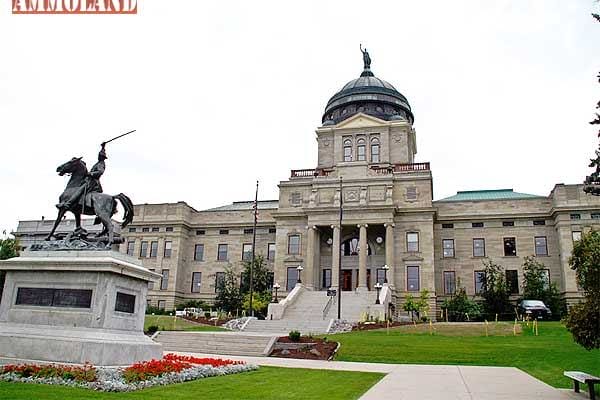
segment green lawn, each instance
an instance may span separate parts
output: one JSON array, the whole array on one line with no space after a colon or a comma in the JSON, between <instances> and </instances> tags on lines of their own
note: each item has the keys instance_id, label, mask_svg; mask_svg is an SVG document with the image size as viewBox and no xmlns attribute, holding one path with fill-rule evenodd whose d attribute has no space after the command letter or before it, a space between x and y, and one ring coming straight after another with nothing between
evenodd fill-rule
<instances>
[{"instance_id":1,"label":"green lawn","mask_svg":"<svg viewBox=\"0 0 600 400\"><path fill-rule=\"evenodd\" d=\"M227 331L224 329L217 326L205 325L193 322L177 317L165 315L145 315L144 330L147 330L148 326L154 325L159 326L159 330L166 330L203 331Z\"/></svg>"},{"instance_id":2,"label":"green lawn","mask_svg":"<svg viewBox=\"0 0 600 400\"><path fill-rule=\"evenodd\" d=\"M540 322L539 327L539 336L535 336L530 329L523 325L523 332L516 336L512 336L512 324L507 324L495 336L486 337L483 325L469 327L467 331L444 331L443 325L437 325L438 329L433 336L429 334L427 325L423 325L415 329L410 327L390 329L389 336L385 330L361 331L328 337L342 344L335 360L390 363L480 365L499 366L514 366L555 387L571 387L571 381L563 376L563 370L579 370L600 376L600 350L588 351L574 343L570 334L560 322ZM490 332L494 324L490 323Z\"/></svg>"},{"instance_id":3,"label":"green lawn","mask_svg":"<svg viewBox=\"0 0 600 400\"><path fill-rule=\"evenodd\" d=\"M142 400L167 399L171 400L226 399L264 400L297 399L318 399L337 400L356 399L382 378L384 374L355 372L263 367L256 371L225 376L206 378L186 383L157 387L129 393L105 393L88 390L56 386L0 382L0 399L29 400L33 399L50 400L86 399L114 400L121 399Z\"/></svg>"}]
</instances>

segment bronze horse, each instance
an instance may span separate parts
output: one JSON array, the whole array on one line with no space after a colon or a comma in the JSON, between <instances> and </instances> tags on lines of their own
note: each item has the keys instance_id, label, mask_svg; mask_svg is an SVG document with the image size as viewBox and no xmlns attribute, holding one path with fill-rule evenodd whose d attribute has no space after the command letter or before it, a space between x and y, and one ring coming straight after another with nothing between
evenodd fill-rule
<instances>
[{"instance_id":1,"label":"bronze horse","mask_svg":"<svg viewBox=\"0 0 600 400\"><path fill-rule=\"evenodd\" d=\"M114 231L111 218L117 211L117 200L120 201L124 209L124 215L121 227L123 228L132 222L134 214L133 205L129 197L121 193L114 196L103 193L95 192L85 193L85 199L78 201L69 208L60 208L54 225L46 240L51 240L58 225L66 212L69 211L75 216L76 226L74 233L76 235L81 235L84 231L81 227L81 215L95 215L96 217L94 224L103 223L103 229L97 236L99 237L108 234L108 240L107 247L115 243ZM64 202L71 197L72 193L85 184L88 176L88 170L81 157L75 158L59 166L56 170L60 176L67 174L71 176L64 191L60 196L59 202Z\"/></svg>"}]
</instances>

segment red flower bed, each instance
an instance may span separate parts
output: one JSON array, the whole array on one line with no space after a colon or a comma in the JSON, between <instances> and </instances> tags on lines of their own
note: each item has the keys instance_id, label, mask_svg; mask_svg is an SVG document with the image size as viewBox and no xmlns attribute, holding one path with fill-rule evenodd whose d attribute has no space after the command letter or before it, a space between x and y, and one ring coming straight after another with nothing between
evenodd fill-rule
<instances>
[{"instance_id":1,"label":"red flower bed","mask_svg":"<svg viewBox=\"0 0 600 400\"><path fill-rule=\"evenodd\" d=\"M123 377L125 381L129 383L147 380L156 376L171 372L179 372L185 369L192 368L191 364L181 361L165 359L157 360L153 360L137 363L127 368L123 372Z\"/></svg>"},{"instance_id":2,"label":"red flower bed","mask_svg":"<svg viewBox=\"0 0 600 400\"><path fill-rule=\"evenodd\" d=\"M169 353L162 358L165 360L169 360L185 362L194 364L209 365L215 367L219 367L229 365L239 365L246 364L242 361L237 361L226 359L204 358L199 358L191 356L185 356Z\"/></svg>"},{"instance_id":3,"label":"red flower bed","mask_svg":"<svg viewBox=\"0 0 600 400\"><path fill-rule=\"evenodd\" d=\"M73 366L50 364L36 365L38 364L30 364L14 365L10 364L0 368L0 374L13 373L19 376L24 377L46 378L57 377L67 380L72 380L84 382L92 382L96 380L96 369L90 364L85 363L82 367Z\"/></svg>"}]
</instances>

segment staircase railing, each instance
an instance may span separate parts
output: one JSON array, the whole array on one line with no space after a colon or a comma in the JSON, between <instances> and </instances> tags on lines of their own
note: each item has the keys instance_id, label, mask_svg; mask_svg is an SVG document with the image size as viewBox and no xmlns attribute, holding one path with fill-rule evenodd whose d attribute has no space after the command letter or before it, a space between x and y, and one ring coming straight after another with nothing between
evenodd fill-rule
<instances>
[{"instance_id":1,"label":"staircase railing","mask_svg":"<svg viewBox=\"0 0 600 400\"><path fill-rule=\"evenodd\" d=\"M335 298L335 296L330 296L323 310L323 320L325 320L328 313Z\"/></svg>"}]
</instances>

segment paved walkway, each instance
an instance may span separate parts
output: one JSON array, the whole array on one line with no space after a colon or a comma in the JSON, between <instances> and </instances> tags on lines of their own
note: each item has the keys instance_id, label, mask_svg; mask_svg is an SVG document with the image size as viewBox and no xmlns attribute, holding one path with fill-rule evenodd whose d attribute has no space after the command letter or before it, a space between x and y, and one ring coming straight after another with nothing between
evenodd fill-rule
<instances>
[{"instance_id":1,"label":"paved walkway","mask_svg":"<svg viewBox=\"0 0 600 400\"><path fill-rule=\"evenodd\" d=\"M264 366L370 372L386 373L386 376L364 394L360 400L402 400L406 399L439 400L558 400L586 399L583 395L577 395L567 390L556 389L516 368L510 367L450 366L438 365L418 365L306 360L266 357L218 356ZM202 357L214 357L216 355L191 353L177 353Z\"/></svg>"}]
</instances>

